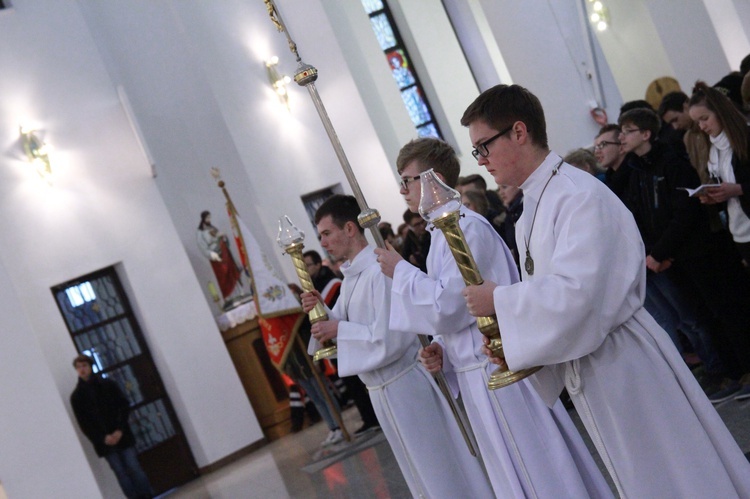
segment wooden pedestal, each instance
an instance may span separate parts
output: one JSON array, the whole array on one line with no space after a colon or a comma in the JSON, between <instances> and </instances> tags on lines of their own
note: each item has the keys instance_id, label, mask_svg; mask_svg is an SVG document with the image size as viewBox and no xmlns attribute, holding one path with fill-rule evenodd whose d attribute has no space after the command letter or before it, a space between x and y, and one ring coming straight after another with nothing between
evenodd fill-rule
<instances>
[{"instance_id":1,"label":"wooden pedestal","mask_svg":"<svg viewBox=\"0 0 750 499\"><path fill-rule=\"evenodd\" d=\"M275 440L291 433L291 423L288 391L279 372L272 364L265 348L257 320L253 319L240 324L221 333L245 391L268 441Z\"/></svg>"}]
</instances>

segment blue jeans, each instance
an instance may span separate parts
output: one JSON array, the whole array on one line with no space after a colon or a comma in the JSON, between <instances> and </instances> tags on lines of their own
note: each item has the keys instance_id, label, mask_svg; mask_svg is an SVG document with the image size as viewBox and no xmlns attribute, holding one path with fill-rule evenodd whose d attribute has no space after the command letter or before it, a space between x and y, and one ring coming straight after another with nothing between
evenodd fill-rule
<instances>
[{"instance_id":1,"label":"blue jeans","mask_svg":"<svg viewBox=\"0 0 750 499\"><path fill-rule=\"evenodd\" d=\"M116 449L111 453L104 456L115 474L124 494L129 499L141 499L150 498L154 496L150 483L138 460L136 450L133 446L125 449Z\"/></svg>"},{"instance_id":2,"label":"blue jeans","mask_svg":"<svg viewBox=\"0 0 750 499\"><path fill-rule=\"evenodd\" d=\"M324 396L320 390L320 388L315 379L298 379L296 380L310 398L330 430L338 428L340 427L332 415ZM328 394L333 404L336 411L340 412L339 406L334 395L328 389Z\"/></svg>"},{"instance_id":3,"label":"blue jeans","mask_svg":"<svg viewBox=\"0 0 750 499\"><path fill-rule=\"evenodd\" d=\"M667 332L680 353L684 352L677 332L678 328L687 337L695 352L703 362L707 371L714 374L722 373L724 369L717 353L713 346L710 334L689 303L678 286L669 278L669 271L664 272L647 274L647 291L644 306L662 328Z\"/></svg>"}]
</instances>

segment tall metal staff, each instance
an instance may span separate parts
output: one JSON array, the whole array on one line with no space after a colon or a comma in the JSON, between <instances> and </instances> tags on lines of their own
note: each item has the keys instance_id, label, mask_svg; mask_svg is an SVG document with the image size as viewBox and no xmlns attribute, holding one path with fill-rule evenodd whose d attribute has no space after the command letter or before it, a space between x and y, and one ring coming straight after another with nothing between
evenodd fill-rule
<instances>
[{"instance_id":1,"label":"tall metal staff","mask_svg":"<svg viewBox=\"0 0 750 499\"><path fill-rule=\"evenodd\" d=\"M295 82L299 85L307 88L351 188L361 210L358 221L363 228L369 229L378 247L385 248L385 244L377 226L381 219L379 212L368 206L333 126L314 83L317 79L318 73L316 68L303 62L298 52L296 43L292 39L275 5L273 0L264 0L270 18L279 32L284 33L287 39L290 51L295 55L298 66L294 78ZM465 415L456 403L443 373L438 371L434 376L439 387L450 407L471 454L477 456L469 433ZM424 335L418 335L420 343L424 347L429 345L429 339Z\"/></svg>"}]
</instances>

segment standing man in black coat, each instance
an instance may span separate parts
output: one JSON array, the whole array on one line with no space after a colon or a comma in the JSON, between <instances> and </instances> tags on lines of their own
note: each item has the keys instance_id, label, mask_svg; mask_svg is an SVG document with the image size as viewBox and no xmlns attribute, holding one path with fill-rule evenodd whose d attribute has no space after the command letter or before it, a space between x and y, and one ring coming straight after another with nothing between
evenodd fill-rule
<instances>
[{"instance_id":1,"label":"standing man in black coat","mask_svg":"<svg viewBox=\"0 0 750 499\"><path fill-rule=\"evenodd\" d=\"M93 359L86 355L79 355L72 361L79 377L78 383L70 398L72 407L81 430L92 443L98 456L106 459L114 472L125 495L130 499L150 498L154 495L147 477L138 462L134 436L128 424L129 402L114 381L96 375L92 373Z\"/></svg>"}]
</instances>

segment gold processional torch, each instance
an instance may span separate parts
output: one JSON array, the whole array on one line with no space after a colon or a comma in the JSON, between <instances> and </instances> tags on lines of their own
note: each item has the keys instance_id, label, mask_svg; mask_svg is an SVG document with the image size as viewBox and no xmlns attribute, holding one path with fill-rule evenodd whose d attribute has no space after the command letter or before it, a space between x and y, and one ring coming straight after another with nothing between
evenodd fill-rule
<instances>
[{"instance_id":1,"label":"gold processional torch","mask_svg":"<svg viewBox=\"0 0 750 499\"><path fill-rule=\"evenodd\" d=\"M310 276L306 269L305 263L303 258L304 238L304 233L295 226L291 221L288 216L284 215L279 221L279 231L277 242L282 249L291 256L302 289L306 292L314 291L314 287ZM320 360L335 356L337 353L337 348L331 341L327 341L322 344L322 348L316 351L313 358L316 362ZM328 316L322 304L318 302L308 314L311 325L317 322L328 320Z\"/></svg>"},{"instance_id":2,"label":"gold processional torch","mask_svg":"<svg viewBox=\"0 0 750 499\"><path fill-rule=\"evenodd\" d=\"M273 0L264 0L269 15L277 30L285 34L290 51L295 55L298 66L294 78L295 82L300 86L307 88L311 98L329 138L342 168L360 208L362 211L358 217L359 225L369 230L378 247L385 248L385 243L377 226L381 219L378 211L368 207L363 194L356 179L331 121L315 86L319 71L314 67L303 62L298 52L296 43L292 39L275 5ZM462 434L472 455L476 456L476 452L472 443L465 416L453 397L443 373L439 372L435 375L435 379L453 413ZM420 343L423 347L429 345L429 339L424 335L418 335Z\"/></svg>"},{"instance_id":3,"label":"gold processional torch","mask_svg":"<svg viewBox=\"0 0 750 499\"><path fill-rule=\"evenodd\" d=\"M421 180L421 194L419 212L425 220L441 230L444 235L466 285L478 285L484 283L459 223L461 200L461 196L459 192L447 186L435 174L431 169L420 174ZM496 316L476 317L479 331L490 340L488 347L493 354L503 358L502 342ZM535 367L517 371L498 368L491 375L488 381L488 388L493 390L509 385L527 377L538 371L542 367Z\"/></svg>"}]
</instances>

